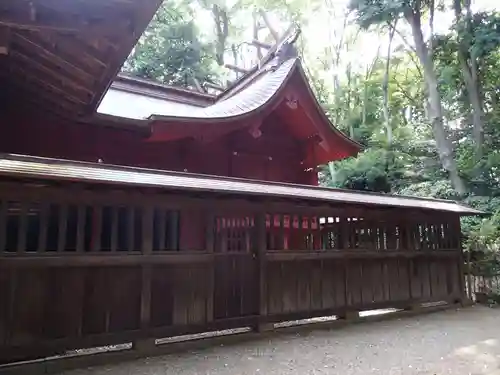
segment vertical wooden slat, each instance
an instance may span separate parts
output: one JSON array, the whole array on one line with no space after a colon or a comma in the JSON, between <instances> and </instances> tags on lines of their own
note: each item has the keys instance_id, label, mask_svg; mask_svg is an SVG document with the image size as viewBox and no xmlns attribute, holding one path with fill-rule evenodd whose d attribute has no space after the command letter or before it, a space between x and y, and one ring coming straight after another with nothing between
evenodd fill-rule
<instances>
[{"instance_id":1,"label":"vertical wooden slat","mask_svg":"<svg viewBox=\"0 0 500 375\"><path fill-rule=\"evenodd\" d=\"M339 217L340 237L340 249L343 250L347 250L349 247L349 242L348 227L347 218L343 216Z\"/></svg>"},{"instance_id":2,"label":"vertical wooden slat","mask_svg":"<svg viewBox=\"0 0 500 375\"><path fill-rule=\"evenodd\" d=\"M297 237L300 241L300 246L297 242L296 246L299 245L298 249L302 250L305 249L305 238L303 228L303 224L304 218L302 215L298 215L298 226L296 231L297 233Z\"/></svg>"},{"instance_id":3,"label":"vertical wooden slat","mask_svg":"<svg viewBox=\"0 0 500 375\"><path fill-rule=\"evenodd\" d=\"M129 207L127 210L127 250L130 251L137 250L139 249L135 249L135 207Z\"/></svg>"},{"instance_id":4,"label":"vertical wooden slat","mask_svg":"<svg viewBox=\"0 0 500 375\"><path fill-rule=\"evenodd\" d=\"M50 205L44 202L40 206L40 214L39 212L40 220L40 226L38 242L38 247L37 252L44 252L48 250L46 249L47 243L47 235L49 222L48 218Z\"/></svg>"},{"instance_id":5,"label":"vertical wooden slat","mask_svg":"<svg viewBox=\"0 0 500 375\"><path fill-rule=\"evenodd\" d=\"M215 284L215 262L212 262L207 265L209 271L206 286L206 318L207 322L213 321L214 317L214 298L215 292L214 288ZM206 223L205 246L205 250L210 253L214 253L215 245L214 241L215 239L215 222L216 218L212 211L208 211L206 215Z\"/></svg>"},{"instance_id":6,"label":"vertical wooden slat","mask_svg":"<svg viewBox=\"0 0 500 375\"><path fill-rule=\"evenodd\" d=\"M149 206L143 208L142 221L141 219L142 225L142 233L141 250L143 254L151 254L153 249L153 208Z\"/></svg>"},{"instance_id":7,"label":"vertical wooden slat","mask_svg":"<svg viewBox=\"0 0 500 375\"><path fill-rule=\"evenodd\" d=\"M279 242L280 246L279 250L285 250L286 245L285 234L285 216L284 214L280 214L280 232L279 237L280 235Z\"/></svg>"},{"instance_id":8,"label":"vertical wooden slat","mask_svg":"<svg viewBox=\"0 0 500 375\"><path fill-rule=\"evenodd\" d=\"M457 250L459 254L457 261L458 261L458 267L459 271L458 274L459 279L460 295L462 302L465 302L466 298L465 283L465 275L464 252L463 250L460 235L461 237L461 226L460 217L457 215L454 221L454 226L457 233L456 235L458 240L458 248Z\"/></svg>"},{"instance_id":9,"label":"vertical wooden slat","mask_svg":"<svg viewBox=\"0 0 500 375\"><path fill-rule=\"evenodd\" d=\"M412 222L409 220L405 220L402 222L402 226L404 233L405 231L405 242L402 243L403 250L406 246L406 250L411 251L413 250L413 241Z\"/></svg>"},{"instance_id":10,"label":"vertical wooden slat","mask_svg":"<svg viewBox=\"0 0 500 375\"><path fill-rule=\"evenodd\" d=\"M84 251L84 246L85 224L85 220L86 206L82 205L79 205L77 209L77 223L76 244L76 252L80 253Z\"/></svg>"},{"instance_id":11,"label":"vertical wooden slat","mask_svg":"<svg viewBox=\"0 0 500 375\"><path fill-rule=\"evenodd\" d=\"M264 316L268 314L267 297L267 263L266 254L267 250L266 231L266 214L262 212L257 214L255 218L256 248L256 254L258 263L258 270L257 274L258 286L257 290L259 291L258 296L259 307L258 309L259 315Z\"/></svg>"},{"instance_id":12,"label":"vertical wooden slat","mask_svg":"<svg viewBox=\"0 0 500 375\"><path fill-rule=\"evenodd\" d=\"M179 238L179 218L180 212L174 211L169 211L169 219L168 244L168 249L171 250L177 250L178 248L178 244L180 243Z\"/></svg>"},{"instance_id":13,"label":"vertical wooden slat","mask_svg":"<svg viewBox=\"0 0 500 375\"><path fill-rule=\"evenodd\" d=\"M119 207L115 206L114 206L110 209L112 210L111 219L111 233L110 248L111 252L113 252L117 251L118 243L118 229L119 211Z\"/></svg>"},{"instance_id":14,"label":"vertical wooden slat","mask_svg":"<svg viewBox=\"0 0 500 375\"><path fill-rule=\"evenodd\" d=\"M220 246L217 250L217 251L222 252L227 252L228 248L228 228L227 230L228 224L228 219L224 217L220 216L220 228L219 232L220 240Z\"/></svg>"},{"instance_id":15,"label":"vertical wooden slat","mask_svg":"<svg viewBox=\"0 0 500 375\"><path fill-rule=\"evenodd\" d=\"M101 246L102 223L102 206L93 206L92 211L92 236L91 251L95 252L100 250Z\"/></svg>"},{"instance_id":16,"label":"vertical wooden slat","mask_svg":"<svg viewBox=\"0 0 500 375\"><path fill-rule=\"evenodd\" d=\"M146 329L150 327L151 313L151 283L152 269L150 264L143 264L141 270L141 298L140 321L140 325L142 329ZM141 251L143 255L152 254L153 248L153 207L147 205L142 212L142 232Z\"/></svg>"},{"instance_id":17,"label":"vertical wooden slat","mask_svg":"<svg viewBox=\"0 0 500 375\"><path fill-rule=\"evenodd\" d=\"M27 235L28 204L24 201L20 201L19 220L19 224L17 238L17 252L21 253L26 251Z\"/></svg>"},{"instance_id":18,"label":"vertical wooden slat","mask_svg":"<svg viewBox=\"0 0 500 375\"><path fill-rule=\"evenodd\" d=\"M5 201L0 201L0 253L5 251L6 241L6 233L7 213L7 202Z\"/></svg>"},{"instance_id":19,"label":"vertical wooden slat","mask_svg":"<svg viewBox=\"0 0 500 375\"><path fill-rule=\"evenodd\" d=\"M315 242L313 227L312 229L313 219L312 215L309 215L307 219L307 227L308 225L307 231L309 239L309 246L308 250L312 251L315 249L315 245L314 240Z\"/></svg>"},{"instance_id":20,"label":"vertical wooden slat","mask_svg":"<svg viewBox=\"0 0 500 375\"><path fill-rule=\"evenodd\" d=\"M58 219L59 219L58 226L58 239L57 250L58 252L62 252L65 250L66 242L67 223L68 215L68 208L67 204L60 204L58 208L59 208L59 212Z\"/></svg>"},{"instance_id":21,"label":"vertical wooden slat","mask_svg":"<svg viewBox=\"0 0 500 375\"><path fill-rule=\"evenodd\" d=\"M167 248L166 239L166 218L167 212L164 208L159 210L158 221L158 227L157 225L158 231L159 246L158 250L164 250Z\"/></svg>"}]
</instances>

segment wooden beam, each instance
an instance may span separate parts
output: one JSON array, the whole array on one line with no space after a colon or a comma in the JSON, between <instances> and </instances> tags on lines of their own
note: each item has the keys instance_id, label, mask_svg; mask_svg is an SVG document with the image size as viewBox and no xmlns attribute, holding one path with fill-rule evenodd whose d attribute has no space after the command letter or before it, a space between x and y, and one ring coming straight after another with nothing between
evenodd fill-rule
<instances>
[{"instance_id":1,"label":"wooden beam","mask_svg":"<svg viewBox=\"0 0 500 375\"><path fill-rule=\"evenodd\" d=\"M43 84L46 83L63 91L66 95L71 96L77 101L83 103L87 103L92 98L93 94L92 90L77 83L59 74L58 72L47 67L40 62L29 57L17 51L11 51L13 66L19 67L28 72L34 72L29 76L36 76L39 81Z\"/></svg>"},{"instance_id":2,"label":"wooden beam","mask_svg":"<svg viewBox=\"0 0 500 375\"><path fill-rule=\"evenodd\" d=\"M203 83L203 86L207 88L211 88L215 90L222 91L226 90L221 86L208 82L204 82L206 83Z\"/></svg>"},{"instance_id":3,"label":"wooden beam","mask_svg":"<svg viewBox=\"0 0 500 375\"><path fill-rule=\"evenodd\" d=\"M273 27L266 13L262 10L260 10L259 13L264 21L272 36L276 41L279 41L280 37L278 33Z\"/></svg>"},{"instance_id":4,"label":"wooden beam","mask_svg":"<svg viewBox=\"0 0 500 375\"><path fill-rule=\"evenodd\" d=\"M112 36L119 36L130 27L131 23L130 18L125 18L123 14L115 14L109 10L102 9L91 9L91 12L76 12L70 9L66 10L60 10L48 7L46 4L37 4L36 2L16 1L12 1L0 9L0 25L6 26L13 29L28 30L51 30L73 34L81 32Z\"/></svg>"},{"instance_id":5,"label":"wooden beam","mask_svg":"<svg viewBox=\"0 0 500 375\"><path fill-rule=\"evenodd\" d=\"M267 43L263 42L255 39L251 41L251 44L259 48L271 49L272 47L273 46Z\"/></svg>"},{"instance_id":6,"label":"wooden beam","mask_svg":"<svg viewBox=\"0 0 500 375\"><path fill-rule=\"evenodd\" d=\"M60 267L82 267L125 266L137 266L170 264L174 265L191 264L205 264L213 262L216 255L202 251L176 252L161 252L153 254L121 253L112 253L108 252L100 253L66 253L54 255L55 253L46 252L46 244L40 254L32 253L25 253L21 255L11 256L0 256L0 271L4 268Z\"/></svg>"},{"instance_id":7,"label":"wooden beam","mask_svg":"<svg viewBox=\"0 0 500 375\"><path fill-rule=\"evenodd\" d=\"M250 72L248 69L243 68L230 64L225 64L225 67L234 71L240 73L246 74Z\"/></svg>"},{"instance_id":8,"label":"wooden beam","mask_svg":"<svg viewBox=\"0 0 500 375\"><path fill-rule=\"evenodd\" d=\"M46 99L58 104L59 106L63 106L63 103L70 105L73 111L75 109L74 105L78 105L85 104L85 102L69 94L61 88L53 85L49 82L42 81L37 75L30 75L23 69L16 65L11 65L10 70L11 76L9 77L12 84L13 85L24 91L28 91L34 95L34 97ZM45 93L53 93L53 96L42 95Z\"/></svg>"},{"instance_id":9,"label":"wooden beam","mask_svg":"<svg viewBox=\"0 0 500 375\"><path fill-rule=\"evenodd\" d=\"M34 55L41 60L46 61L49 65L58 67L60 71L66 73L68 77L79 81L82 84L92 87L96 80L95 76L78 66L74 63L65 59L64 54L61 55L60 51L56 51L48 45L42 41L33 39L29 33L22 34L14 32L11 35L11 39L13 44L20 47L26 51L30 51L29 55Z\"/></svg>"},{"instance_id":10,"label":"wooden beam","mask_svg":"<svg viewBox=\"0 0 500 375\"><path fill-rule=\"evenodd\" d=\"M192 79L197 91L203 93L205 93L205 91L203 87L200 83L196 77L192 77Z\"/></svg>"},{"instance_id":11,"label":"wooden beam","mask_svg":"<svg viewBox=\"0 0 500 375\"><path fill-rule=\"evenodd\" d=\"M106 61L108 58L105 53L90 45L71 35L59 34L52 32L37 32L24 30L17 33L27 37L32 41L44 48L52 51L60 57L73 64L77 64L96 77L100 77L107 67Z\"/></svg>"}]
</instances>

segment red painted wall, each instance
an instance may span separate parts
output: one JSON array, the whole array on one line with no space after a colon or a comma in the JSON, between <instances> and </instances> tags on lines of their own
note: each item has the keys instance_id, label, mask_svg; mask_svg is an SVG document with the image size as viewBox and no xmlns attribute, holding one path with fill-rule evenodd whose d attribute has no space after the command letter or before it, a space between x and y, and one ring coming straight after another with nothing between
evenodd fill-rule
<instances>
[{"instance_id":1,"label":"red painted wall","mask_svg":"<svg viewBox=\"0 0 500 375\"><path fill-rule=\"evenodd\" d=\"M256 139L245 129L237 131L209 143L188 139L171 142L146 142L142 133L99 126L76 124L68 124L46 121L25 120L17 118L2 119L0 143L0 152L95 162L101 158L105 163L171 170L245 178L284 182L309 184L314 173L305 173L301 162L304 157L304 147L289 134L286 127L277 120L272 118L261 126L262 135Z\"/></svg>"},{"instance_id":2,"label":"red painted wall","mask_svg":"<svg viewBox=\"0 0 500 375\"><path fill-rule=\"evenodd\" d=\"M299 142L290 135L284 125L275 119L270 119L261 126L262 135L256 139L245 129L237 131L215 141L206 144L190 139L166 143L145 142L144 136L137 132L89 125L71 124L14 118L2 118L0 122L0 152L94 162L101 158L104 163L172 170L245 178L307 184L315 182L315 172L305 173L301 162L304 157L303 143ZM203 212L182 211L180 217L180 250L201 250L205 248L204 235L205 231Z\"/></svg>"}]
</instances>

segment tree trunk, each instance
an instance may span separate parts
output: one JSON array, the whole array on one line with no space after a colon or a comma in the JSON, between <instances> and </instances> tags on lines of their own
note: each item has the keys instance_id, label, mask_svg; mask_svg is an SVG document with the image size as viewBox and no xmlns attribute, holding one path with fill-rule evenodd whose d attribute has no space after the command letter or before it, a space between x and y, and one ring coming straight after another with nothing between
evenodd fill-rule
<instances>
[{"instance_id":1,"label":"tree trunk","mask_svg":"<svg viewBox=\"0 0 500 375\"><path fill-rule=\"evenodd\" d=\"M471 55L470 50L471 46L465 45L462 38L458 38L457 42L458 46L458 58L463 78L466 86L468 99L472 117L473 127L473 135L476 147L475 158L477 163L482 157L484 138L484 109L483 109L476 57ZM454 0L453 5L455 16L457 22L461 20L466 22L466 31L472 33L470 22L472 16L470 6L470 2L466 1L466 8L467 14L464 20L462 12L462 5L461 0Z\"/></svg>"},{"instance_id":2,"label":"tree trunk","mask_svg":"<svg viewBox=\"0 0 500 375\"><path fill-rule=\"evenodd\" d=\"M335 171L334 164L333 162L329 162L328 164L328 168L330 176L332 183L335 179Z\"/></svg>"},{"instance_id":3,"label":"tree trunk","mask_svg":"<svg viewBox=\"0 0 500 375\"><path fill-rule=\"evenodd\" d=\"M228 37L229 31L229 22L228 18L227 11L216 4L212 5L212 13L215 25L217 42L215 46L216 58L217 63L220 67L224 65L224 57L226 46L226 42Z\"/></svg>"},{"instance_id":4,"label":"tree trunk","mask_svg":"<svg viewBox=\"0 0 500 375\"><path fill-rule=\"evenodd\" d=\"M389 101L389 85L390 65L391 51L392 43L394 36L397 24L397 18L394 25L389 25L390 29L389 34L389 40L386 58L385 69L383 81L383 108L384 122L385 126L388 145L392 144L393 135L392 132L392 127L390 122Z\"/></svg>"},{"instance_id":5,"label":"tree trunk","mask_svg":"<svg viewBox=\"0 0 500 375\"><path fill-rule=\"evenodd\" d=\"M420 62L423 68L423 73L428 95L428 102L427 111L429 120L432 126L440 161L443 167L448 173L452 184L456 192L460 194L465 194L466 190L465 186L459 174L456 162L454 159L452 145L447 136L443 121L443 112L434 65L423 37L421 25L421 15L419 10L413 10L405 12L405 16L411 27L417 55Z\"/></svg>"}]
</instances>

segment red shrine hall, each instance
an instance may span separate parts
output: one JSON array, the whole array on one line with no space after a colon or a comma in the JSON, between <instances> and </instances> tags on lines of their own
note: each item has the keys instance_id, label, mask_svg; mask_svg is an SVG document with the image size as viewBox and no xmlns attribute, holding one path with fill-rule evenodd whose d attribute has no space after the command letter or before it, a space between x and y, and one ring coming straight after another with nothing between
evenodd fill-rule
<instances>
[{"instance_id":1,"label":"red shrine hall","mask_svg":"<svg viewBox=\"0 0 500 375\"><path fill-rule=\"evenodd\" d=\"M8 128L0 141L0 147L4 152L92 162L100 160L106 164L122 165L272 181L317 185L317 165L355 155L361 147L336 129L327 118L312 92L299 60L295 57L275 65L272 59L254 72L241 78L233 86L216 96L161 85L130 77L118 76L101 99L96 113L84 119L88 126L42 118L34 122L27 119L16 120L17 124ZM101 126L108 123L114 126Z\"/></svg>"},{"instance_id":2,"label":"red shrine hall","mask_svg":"<svg viewBox=\"0 0 500 375\"><path fill-rule=\"evenodd\" d=\"M318 186L318 165L358 155L362 147L336 128L317 101L294 46L299 31L292 27L281 36L271 32L274 43L255 42L257 48L265 50L253 69L239 69L240 75L226 87L189 89L169 86L119 73L121 67L161 3L157 0L111 0L72 2L45 0L4 0L0 6L0 275L0 365L63 354L72 349L133 342L133 349L146 352L159 344L155 339L227 328L250 327L261 332L282 321L334 314L343 319L364 310L376 308L413 308L429 302L457 303L464 300L463 258L460 241L460 216L482 214L457 202L322 188Z\"/></svg>"}]
</instances>

